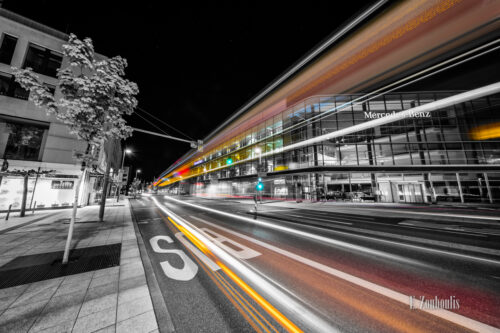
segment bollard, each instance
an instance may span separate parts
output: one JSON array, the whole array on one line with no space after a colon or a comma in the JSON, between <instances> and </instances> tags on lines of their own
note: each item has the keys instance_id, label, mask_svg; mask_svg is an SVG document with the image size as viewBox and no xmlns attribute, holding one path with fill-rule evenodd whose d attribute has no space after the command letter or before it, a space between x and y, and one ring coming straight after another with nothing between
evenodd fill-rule
<instances>
[{"instance_id":1,"label":"bollard","mask_svg":"<svg viewBox=\"0 0 500 333\"><path fill-rule=\"evenodd\" d=\"M257 219L257 195L254 195L254 219Z\"/></svg>"},{"instance_id":2,"label":"bollard","mask_svg":"<svg viewBox=\"0 0 500 333\"><path fill-rule=\"evenodd\" d=\"M10 204L8 209L7 216L6 214L5 220L7 221L9 217L12 205L13 204Z\"/></svg>"},{"instance_id":3,"label":"bollard","mask_svg":"<svg viewBox=\"0 0 500 333\"><path fill-rule=\"evenodd\" d=\"M35 210L36 204L36 200L32 208L32 213L33 215Z\"/></svg>"}]
</instances>

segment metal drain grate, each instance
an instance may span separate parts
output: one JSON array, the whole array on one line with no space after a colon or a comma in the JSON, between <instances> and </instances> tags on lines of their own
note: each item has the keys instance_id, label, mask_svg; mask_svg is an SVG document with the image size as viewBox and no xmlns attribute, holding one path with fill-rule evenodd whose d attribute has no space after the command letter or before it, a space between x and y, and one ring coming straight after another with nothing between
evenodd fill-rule
<instances>
[{"instance_id":1,"label":"metal drain grate","mask_svg":"<svg viewBox=\"0 0 500 333\"><path fill-rule=\"evenodd\" d=\"M62 266L63 251L17 257L0 268L0 289L41 281L54 278L118 266L120 261L121 243L108 245L76 249L71 251L68 265Z\"/></svg>"}]
</instances>

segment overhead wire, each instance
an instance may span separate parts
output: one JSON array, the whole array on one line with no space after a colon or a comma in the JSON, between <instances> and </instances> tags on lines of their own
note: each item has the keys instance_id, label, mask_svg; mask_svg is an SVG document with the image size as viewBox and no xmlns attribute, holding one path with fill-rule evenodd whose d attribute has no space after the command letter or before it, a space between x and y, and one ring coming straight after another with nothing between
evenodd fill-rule
<instances>
[{"instance_id":1,"label":"overhead wire","mask_svg":"<svg viewBox=\"0 0 500 333\"><path fill-rule=\"evenodd\" d=\"M142 112L143 112L151 117L165 125L178 133L183 135L193 141L197 141L188 135L172 126L167 123L161 119L148 112L144 109L140 107L135 108L139 110Z\"/></svg>"},{"instance_id":2,"label":"overhead wire","mask_svg":"<svg viewBox=\"0 0 500 333\"><path fill-rule=\"evenodd\" d=\"M171 135L168 133L164 130L152 122L150 121L146 118L140 115L140 114L136 112L132 113L136 115L154 127L162 132L167 135Z\"/></svg>"}]
</instances>

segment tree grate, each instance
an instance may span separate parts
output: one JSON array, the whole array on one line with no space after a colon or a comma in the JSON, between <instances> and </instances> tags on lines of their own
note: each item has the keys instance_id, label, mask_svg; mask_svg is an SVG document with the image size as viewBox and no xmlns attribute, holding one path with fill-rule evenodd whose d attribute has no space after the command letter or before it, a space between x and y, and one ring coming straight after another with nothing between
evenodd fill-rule
<instances>
[{"instance_id":1,"label":"tree grate","mask_svg":"<svg viewBox=\"0 0 500 333\"><path fill-rule=\"evenodd\" d=\"M0 289L7 288L64 276L76 274L118 266L120 261L121 243L108 245L75 249L70 252L69 261L67 265L62 265L63 251L46 253L17 257L0 268Z\"/></svg>"}]
</instances>

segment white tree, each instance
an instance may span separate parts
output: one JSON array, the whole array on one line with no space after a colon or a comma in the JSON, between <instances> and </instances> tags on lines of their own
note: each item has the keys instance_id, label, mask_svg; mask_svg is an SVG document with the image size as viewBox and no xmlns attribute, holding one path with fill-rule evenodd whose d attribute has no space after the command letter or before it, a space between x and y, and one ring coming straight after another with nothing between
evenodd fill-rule
<instances>
[{"instance_id":1,"label":"white tree","mask_svg":"<svg viewBox=\"0 0 500 333\"><path fill-rule=\"evenodd\" d=\"M68 66L58 71L58 84L62 96L56 100L53 95L31 68L19 69L13 68L16 81L24 88L30 91L30 100L68 126L70 132L86 143L86 151L76 154L75 158L81 161L81 172L75 191L75 196L72 215L62 264L68 263L69 252L76 216L79 191L86 168L95 161L97 148L106 140L117 139L124 139L131 135L132 129L127 125L123 115L131 115L137 105L137 101L135 97L138 93L138 88L136 84L124 78L127 63L125 59L119 56L107 59L96 60L93 45L91 38L79 40L74 34L70 34L68 43L63 46L63 53L68 62Z\"/></svg>"}]
</instances>

